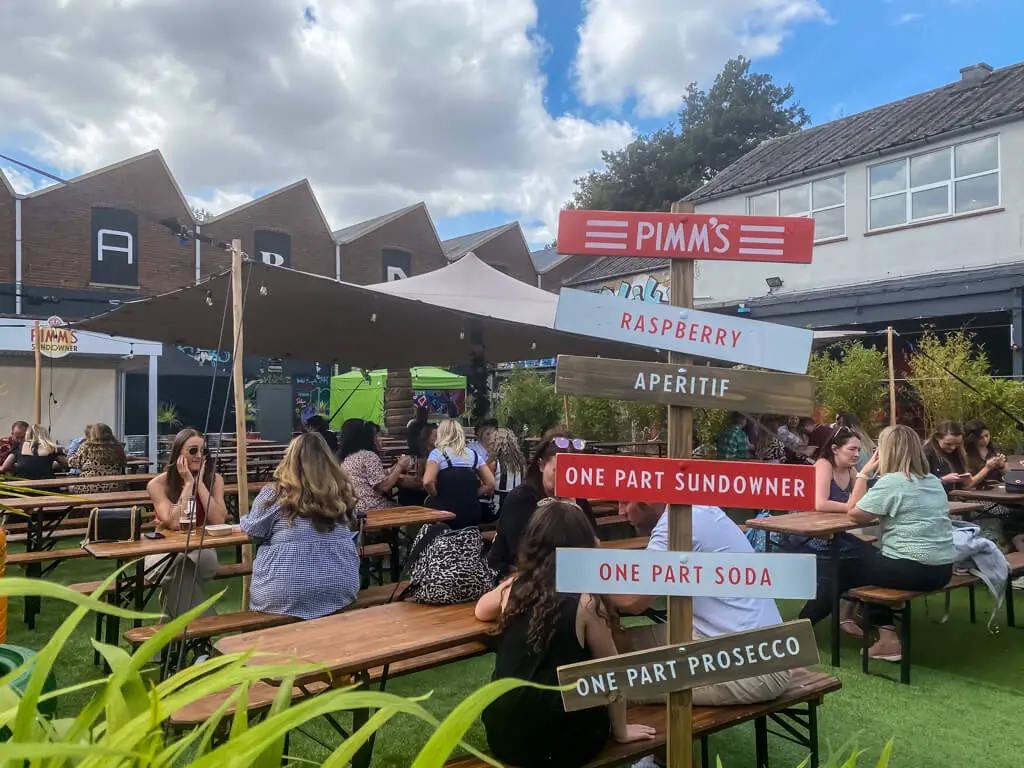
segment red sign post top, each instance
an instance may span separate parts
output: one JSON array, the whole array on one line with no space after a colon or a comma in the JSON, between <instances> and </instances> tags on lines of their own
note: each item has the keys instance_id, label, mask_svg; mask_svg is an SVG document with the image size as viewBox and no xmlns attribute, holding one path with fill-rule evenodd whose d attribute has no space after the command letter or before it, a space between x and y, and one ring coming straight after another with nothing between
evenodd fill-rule
<instances>
[{"instance_id":1,"label":"red sign post top","mask_svg":"<svg viewBox=\"0 0 1024 768\"><path fill-rule=\"evenodd\" d=\"M578 210L563 210L560 214L558 232L558 253L580 255L633 256L711 260L810 264L812 260L814 237L814 219L801 217L775 217Z\"/></svg>"},{"instance_id":2,"label":"red sign post top","mask_svg":"<svg viewBox=\"0 0 1024 768\"><path fill-rule=\"evenodd\" d=\"M812 511L815 507L815 471L813 466L739 462L577 454L558 454L556 469L556 494L561 497L674 504L796 511Z\"/></svg>"}]
</instances>

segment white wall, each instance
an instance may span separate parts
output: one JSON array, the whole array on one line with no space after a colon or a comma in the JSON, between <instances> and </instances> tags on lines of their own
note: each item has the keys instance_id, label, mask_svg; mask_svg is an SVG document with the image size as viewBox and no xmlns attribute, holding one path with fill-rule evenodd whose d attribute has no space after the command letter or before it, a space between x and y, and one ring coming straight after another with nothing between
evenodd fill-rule
<instances>
[{"instance_id":1,"label":"white wall","mask_svg":"<svg viewBox=\"0 0 1024 768\"><path fill-rule=\"evenodd\" d=\"M846 167L846 239L816 245L812 265L770 264L702 261L698 264L695 293L703 298L697 305L746 300L767 295L766 277L777 276L784 280L776 295L945 271L1024 262L1024 120L987 131L884 157L888 160L997 133L1000 137L1000 163L1001 211L917 224L868 236L868 162ZM747 214L747 196L799 183L793 179L787 183L697 205L697 213ZM807 181L834 175L840 169L807 176Z\"/></svg>"},{"instance_id":2,"label":"white wall","mask_svg":"<svg viewBox=\"0 0 1024 768\"><path fill-rule=\"evenodd\" d=\"M118 370L112 369L92 369L71 367L67 361L54 361L52 368L45 359L42 369L42 422L44 426L51 425L51 434L59 442L63 444L80 435L88 423L103 422L116 429L121 420L118 414L117 389ZM33 421L35 366L19 364L8 359L0 363L0 434L8 434L10 424L18 420ZM51 390L58 402L48 409L47 399Z\"/></svg>"}]
</instances>

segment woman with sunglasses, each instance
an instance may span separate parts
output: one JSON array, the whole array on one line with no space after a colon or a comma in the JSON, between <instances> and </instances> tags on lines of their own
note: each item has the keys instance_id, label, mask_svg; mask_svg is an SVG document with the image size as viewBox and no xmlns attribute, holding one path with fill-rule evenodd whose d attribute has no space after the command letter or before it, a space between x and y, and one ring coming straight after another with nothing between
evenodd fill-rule
<instances>
[{"instance_id":1,"label":"woman with sunglasses","mask_svg":"<svg viewBox=\"0 0 1024 768\"><path fill-rule=\"evenodd\" d=\"M207 524L223 524L227 518L223 477L215 471L214 462L208 458L204 436L197 429L185 428L174 437L166 470L148 483L147 489L161 531L199 530ZM162 608L166 617L175 618L206 600L203 582L216 574L219 561L213 549L195 549L187 554L174 555L174 561L165 571L163 564L170 555L146 556L145 567L148 574L163 572L160 582L163 591Z\"/></svg>"},{"instance_id":2,"label":"woman with sunglasses","mask_svg":"<svg viewBox=\"0 0 1024 768\"><path fill-rule=\"evenodd\" d=\"M839 425L834 428L829 439L824 442L820 458L815 463L815 511L846 515L850 498L857 478L861 447L860 440L850 427ZM808 618L815 624L830 615L832 607L831 567L826 562L818 571L817 596L806 603L800 613L800 618ZM840 558L839 587L843 591L852 585L863 550L867 544L851 534L839 534ZM829 540L791 536L787 540L787 549L826 557L830 547ZM858 628L854 613L855 607L847 600L841 606L840 627L849 634L857 634Z\"/></svg>"},{"instance_id":3,"label":"woman with sunglasses","mask_svg":"<svg viewBox=\"0 0 1024 768\"><path fill-rule=\"evenodd\" d=\"M503 577L513 568L517 557L520 540L541 500L555 497L556 465L555 458L558 453L573 452L583 452L587 446L585 441L568 435L563 432L552 430L538 443L521 484L509 493L503 504L497 527L497 535L488 556L489 564ZM577 499L576 503L586 512L596 534L597 529L592 509L586 499Z\"/></svg>"}]
</instances>

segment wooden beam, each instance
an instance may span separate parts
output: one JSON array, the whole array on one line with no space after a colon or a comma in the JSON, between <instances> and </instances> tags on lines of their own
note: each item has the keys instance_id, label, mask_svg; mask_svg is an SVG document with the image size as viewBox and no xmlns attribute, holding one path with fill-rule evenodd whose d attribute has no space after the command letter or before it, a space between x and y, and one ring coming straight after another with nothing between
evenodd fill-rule
<instances>
[{"instance_id":1,"label":"wooden beam","mask_svg":"<svg viewBox=\"0 0 1024 768\"><path fill-rule=\"evenodd\" d=\"M894 425L897 423L896 404L896 397L893 354L894 348L894 342L893 337L894 333L893 329L890 325L887 330L888 354L889 395L890 413L890 425Z\"/></svg>"},{"instance_id":2,"label":"wooden beam","mask_svg":"<svg viewBox=\"0 0 1024 768\"><path fill-rule=\"evenodd\" d=\"M34 390L34 424L41 424L41 337L40 339L41 328L40 323L37 319L34 324L34 365L35 369Z\"/></svg>"},{"instance_id":3,"label":"wooden beam","mask_svg":"<svg viewBox=\"0 0 1024 768\"><path fill-rule=\"evenodd\" d=\"M668 737L667 748L668 768L692 768L693 759L692 708L691 690L670 692L668 704ZM689 458L692 453L693 416L692 408L685 406L668 406L668 457L673 458ZM694 292L694 260L674 259L670 264L670 304L692 309ZM668 602L668 639L670 644L682 644L692 640L692 597L669 597ZM692 507L672 504L668 507L669 537L669 551L692 551ZM669 353L669 363L686 367L691 365L691 358L677 353ZM672 213L694 212L694 205L685 203L674 203Z\"/></svg>"},{"instance_id":4,"label":"wooden beam","mask_svg":"<svg viewBox=\"0 0 1024 768\"><path fill-rule=\"evenodd\" d=\"M238 500L238 511L240 518L249 512L249 500L247 480L247 433L243 365L244 348L243 325L243 315L244 309L242 277L242 245L240 239L234 239L232 242L231 275L233 320L233 382L236 434L236 449ZM242 610L248 610L250 579L245 575L242 586ZM247 543L242 546L242 563L252 567L252 545Z\"/></svg>"}]
</instances>

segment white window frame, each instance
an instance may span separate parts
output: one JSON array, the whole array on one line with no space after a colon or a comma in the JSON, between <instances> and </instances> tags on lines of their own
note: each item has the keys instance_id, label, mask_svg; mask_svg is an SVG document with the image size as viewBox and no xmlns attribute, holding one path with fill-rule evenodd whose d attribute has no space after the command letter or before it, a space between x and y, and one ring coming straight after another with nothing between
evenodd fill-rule
<instances>
[{"instance_id":1,"label":"white window frame","mask_svg":"<svg viewBox=\"0 0 1024 768\"><path fill-rule=\"evenodd\" d=\"M771 191L748 195L746 205L747 215L756 215L751 212L752 199L771 195L775 197L775 215L779 216L780 193L803 186L807 186L807 198L808 208L800 212L784 215L788 217L801 217L812 218L815 213L843 208L843 229L842 233L815 238L815 243L827 242L847 238L847 220L846 214L847 198L847 187L846 172L841 172L813 179ZM843 203L818 207L814 207L813 200L813 183L841 177L843 192Z\"/></svg>"},{"instance_id":2,"label":"white window frame","mask_svg":"<svg viewBox=\"0 0 1024 768\"><path fill-rule=\"evenodd\" d=\"M878 162L867 167L866 189L868 194L867 207L867 232L874 232L900 228L926 222L940 221L978 214L999 209L1002 205L1001 194L1001 147L1000 134L996 133L978 137L940 147L933 147L921 152ZM995 205L964 212L956 212L955 183L990 175L996 175L997 199ZM996 168L962 176L956 176L956 151L958 147L994 138L996 142ZM949 154L950 176L946 180L914 187L910 187L910 168L912 159L944 150ZM891 164L903 160L905 186L902 190L875 195L871 195L871 172L873 168ZM871 205L873 201L896 196L902 194L905 198L905 220L901 223L875 227L871 224ZM913 218L913 193L947 187L947 213Z\"/></svg>"}]
</instances>

